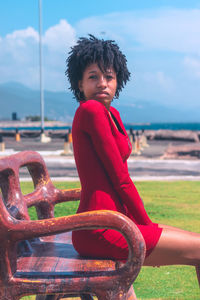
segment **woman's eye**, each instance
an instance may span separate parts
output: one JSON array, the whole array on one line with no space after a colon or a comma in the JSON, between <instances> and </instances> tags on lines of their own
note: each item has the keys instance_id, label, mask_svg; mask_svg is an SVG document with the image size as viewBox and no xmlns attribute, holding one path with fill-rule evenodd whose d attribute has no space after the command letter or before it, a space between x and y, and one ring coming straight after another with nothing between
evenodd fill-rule
<instances>
[{"instance_id":1,"label":"woman's eye","mask_svg":"<svg viewBox=\"0 0 200 300\"><path fill-rule=\"evenodd\" d=\"M113 76L112 75L108 75L106 76L107 80L109 80L113 79Z\"/></svg>"},{"instance_id":2,"label":"woman's eye","mask_svg":"<svg viewBox=\"0 0 200 300\"><path fill-rule=\"evenodd\" d=\"M96 75L92 75L88 78L91 79L97 79L97 76Z\"/></svg>"}]
</instances>

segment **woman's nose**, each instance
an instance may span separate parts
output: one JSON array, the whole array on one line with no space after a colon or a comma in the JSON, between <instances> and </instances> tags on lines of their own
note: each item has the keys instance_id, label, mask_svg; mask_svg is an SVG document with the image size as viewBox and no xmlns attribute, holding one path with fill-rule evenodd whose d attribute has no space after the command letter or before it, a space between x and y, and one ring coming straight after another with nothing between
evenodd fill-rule
<instances>
[{"instance_id":1,"label":"woman's nose","mask_svg":"<svg viewBox=\"0 0 200 300\"><path fill-rule=\"evenodd\" d=\"M98 81L98 87L106 87L107 83L106 78L103 76L101 76Z\"/></svg>"}]
</instances>

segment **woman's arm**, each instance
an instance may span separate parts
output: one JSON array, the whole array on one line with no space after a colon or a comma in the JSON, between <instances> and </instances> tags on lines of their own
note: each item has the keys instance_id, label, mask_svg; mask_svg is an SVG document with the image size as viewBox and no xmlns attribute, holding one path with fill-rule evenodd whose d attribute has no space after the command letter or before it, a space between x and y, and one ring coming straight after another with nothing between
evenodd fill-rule
<instances>
[{"instance_id":1,"label":"woman's arm","mask_svg":"<svg viewBox=\"0 0 200 300\"><path fill-rule=\"evenodd\" d=\"M104 167L112 183L115 190L118 194L120 199L124 202L131 214L138 224L152 224L152 223L146 212L143 204L135 186L132 181L130 177L126 167L123 162L119 151L114 138L113 137L110 126L108 113L103 105L94 100L90 100L82 105L82 110L83 116L82 122L83 130L88 133L92 141L94 148Z\"/></svg>"}]
</instances>

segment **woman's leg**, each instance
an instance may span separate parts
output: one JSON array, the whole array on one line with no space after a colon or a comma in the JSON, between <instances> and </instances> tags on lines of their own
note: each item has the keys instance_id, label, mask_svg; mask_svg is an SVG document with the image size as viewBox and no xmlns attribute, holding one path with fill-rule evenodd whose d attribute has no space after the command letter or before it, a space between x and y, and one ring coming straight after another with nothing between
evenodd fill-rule
<instances>
[{"instance_id":1,"label":"woman's leg","mask_svg":"<svg viewBox=\"0 0 200 300\"><path fill-rule=\"evenodd\" d=\"M163 228L163 230L159 240L156 246L152 252L145 260L144 265L149 266L157 266L178 264L185 265L189 265L200 266L200 234L186 231L173 227L162 225L158 225Z\"/></svg>"},{"instance_id":2,"label":"woman's leg","mask_svg":"<svg viewBox=\"0 0 200 300\"><path fill-rule=\"evenodd\" d=\"M158 227L165 229L175 230L176 231L183 232L187 232L192 233L190 234L197 236L195 235L200 235L200 233L198 233L187 231L183 229L176 227L168 225L160 224L158 224Z\"/></svg>"}]
</instances>

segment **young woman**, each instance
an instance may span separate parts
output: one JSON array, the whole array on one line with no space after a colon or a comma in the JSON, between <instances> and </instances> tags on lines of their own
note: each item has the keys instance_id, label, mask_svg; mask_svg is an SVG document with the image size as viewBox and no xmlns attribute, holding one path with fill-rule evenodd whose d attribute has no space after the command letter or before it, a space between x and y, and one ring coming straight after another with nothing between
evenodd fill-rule
<instances>
[{"instance_id":1,"label":"young woman","mask_svg":"<svg viewBox=\"0 0 200 300\"><path fill-rule=\"evenodd\" d=\"M130 77L125 57L114 42L109 40L100 40L90 35L89 38L80 38L69 54L66 73L75 97L80 103L75 115L72 128L74 155L82 187L81 198L78 212L82 212L102 209L118 211L129 217L138 227L144 238L147 250L146 254L145 265L156 266L178 264L200 266L200 234L189 232L176 228L154 223L150 220L135 186L130 178L127 167L127 160L131 152L131 145L118 111L110 105L114 97L118 98L120 92ZM73 243L75 248L81 255L115 259L125 261L128 255L128 247L124 238L119 232L110 229L106 230L97 230L73 231Z\"/></svg>"}]
</instances>

